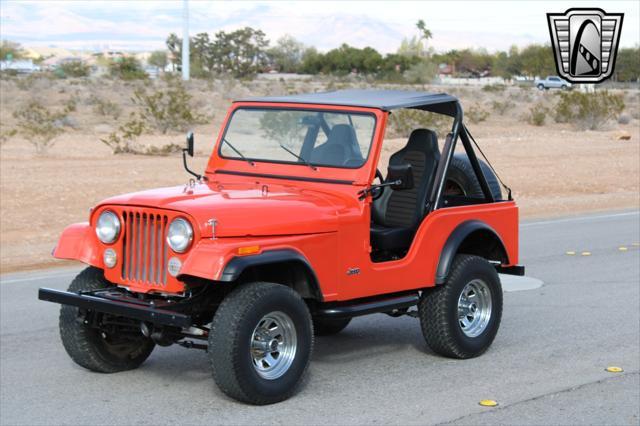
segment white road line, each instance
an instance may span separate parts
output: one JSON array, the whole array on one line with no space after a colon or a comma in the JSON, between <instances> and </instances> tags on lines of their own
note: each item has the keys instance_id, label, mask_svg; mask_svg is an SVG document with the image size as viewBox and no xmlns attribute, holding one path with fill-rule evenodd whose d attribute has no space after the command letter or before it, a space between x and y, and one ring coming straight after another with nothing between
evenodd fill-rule
<instances>
[{"instance_id":1,"label":"white road line","mask_svg":"<svg viewBox=\"0 0 640 426\"><path fill-rule=\"evenodd\" d=\"M630 212L613 214L593 216L568 218L555 219L543 221L531 222L527 222L520 225L521 228L526 228L526 227L543 225L560 223L573 222L580 222L613 218L620 217L636 216L640 215L639 210L634 212Z\"/></svg>"}]
</instances>

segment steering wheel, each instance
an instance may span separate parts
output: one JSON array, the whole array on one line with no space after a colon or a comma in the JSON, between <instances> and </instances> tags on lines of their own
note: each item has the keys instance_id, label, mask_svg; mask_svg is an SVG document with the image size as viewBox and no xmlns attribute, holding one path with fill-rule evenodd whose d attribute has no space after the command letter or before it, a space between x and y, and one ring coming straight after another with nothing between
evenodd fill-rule
<instances>
[{"instance_id":1,"label":"steering wheel","mask_svg":"<svg viewBox=\"0 0 640 426\"><path fill-rule=\"evenodd\" d=\"M376 200L381 197L384 192L385 187L379 187L381 188L376 188L371 191L372 200ZM375 178L379 179L380 183L384 183L384 178L382 174L379 169L376 169L376 171Z\"/></svg>"}]
</instances>

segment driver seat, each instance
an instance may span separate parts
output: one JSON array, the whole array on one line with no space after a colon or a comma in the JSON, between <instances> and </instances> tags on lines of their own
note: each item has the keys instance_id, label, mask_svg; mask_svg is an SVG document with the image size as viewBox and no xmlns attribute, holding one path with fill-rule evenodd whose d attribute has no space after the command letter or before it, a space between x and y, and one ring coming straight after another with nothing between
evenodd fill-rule
<instances>
[{"instance_id":1,"label":"driver seat","mask_svg":"<svg viewBox=\"0 0 640 426\"><path fill-rule=\"evenodd\" d=\"M314 148L309 159L312 163L337 166L347 165L351 161L361 164L363 160L359 147L355 130L351 125L345 124L336 124L331 128L326 142L321 145Z\"/></svg>"},{"instance_id":2,"label":"driver seat","mask_svg":"<svg viewBox=\"0 0 640 426\"><path fill-rule=\"evenodd\" d=\"M436 170L440 157L436 133L428 129L416 129L411 134L406 146L392 155L389 161L389 165L395 165L410 164L413 172L414 188L406 190L394 190L389 187L385 188L382 196L373 202L372 211L371 240L372 247L376 250L393 251L408 249L412 242L415 233L425 214L427 198L429 190L432 186Z\"/></svg>"}]
</instances>

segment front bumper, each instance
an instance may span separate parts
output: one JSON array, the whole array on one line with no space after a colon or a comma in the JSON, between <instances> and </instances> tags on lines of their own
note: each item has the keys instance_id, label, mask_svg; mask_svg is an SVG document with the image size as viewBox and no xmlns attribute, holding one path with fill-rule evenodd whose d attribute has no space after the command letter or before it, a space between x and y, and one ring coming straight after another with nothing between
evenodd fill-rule
<instances>
[{"instance_id":1,"label":"front bumper","mask_svg":"<svg viewBox=\"0 0 640 426\"><path fill-rule=\"evenodd\" d=\"M125 317L160 325L184 328L190 327L193 322L190 316L168 309L164 306L158 307L151 301L142 300L115 294L107 290L88 293L76 293L40 287L38 296L40 300L67 305L74 306L84 310Z\"/></svg>"}]
</instances>

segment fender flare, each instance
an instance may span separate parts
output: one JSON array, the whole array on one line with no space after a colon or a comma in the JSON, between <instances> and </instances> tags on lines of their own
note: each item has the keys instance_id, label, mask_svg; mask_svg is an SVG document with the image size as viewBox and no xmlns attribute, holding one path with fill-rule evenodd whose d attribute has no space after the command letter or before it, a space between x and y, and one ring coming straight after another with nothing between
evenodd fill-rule
<instances>
[{"instance_id":1,"label":"fender flare","mask_svg":"<svg viewBox=\"0 0 640 426\"><path fill-rule=\"evenodd\" d=\"M499 244L499 249L501 250L504 263L508 263L508 255L503 241L496 231L490 225L478 220L471 220L462 223L455 228L448 238L442 249L436 271L435 284L440 285L445 283L448 276L451 265L460 247L467 237L473 233L479 231L489 232L496 240Z\"/></svg>"},{"instance_id":2,"label":"fender flare","mask_svg":"<svg viewBox=\"0 0 640 426\"><path fill-rule=\"evenodd\" d=\"M289 262L295 262L301 264L308 272L310 279L311 290L317 301L323 301L323 297L317 276L310 263L304 255L292 249L275 249L266 251L256 255L248 256L238 256L231 259L225 266L220 276L219 281L224 282L232 282L239 278L243 271L250 267Z\"/></svg>"}]
</instances>

